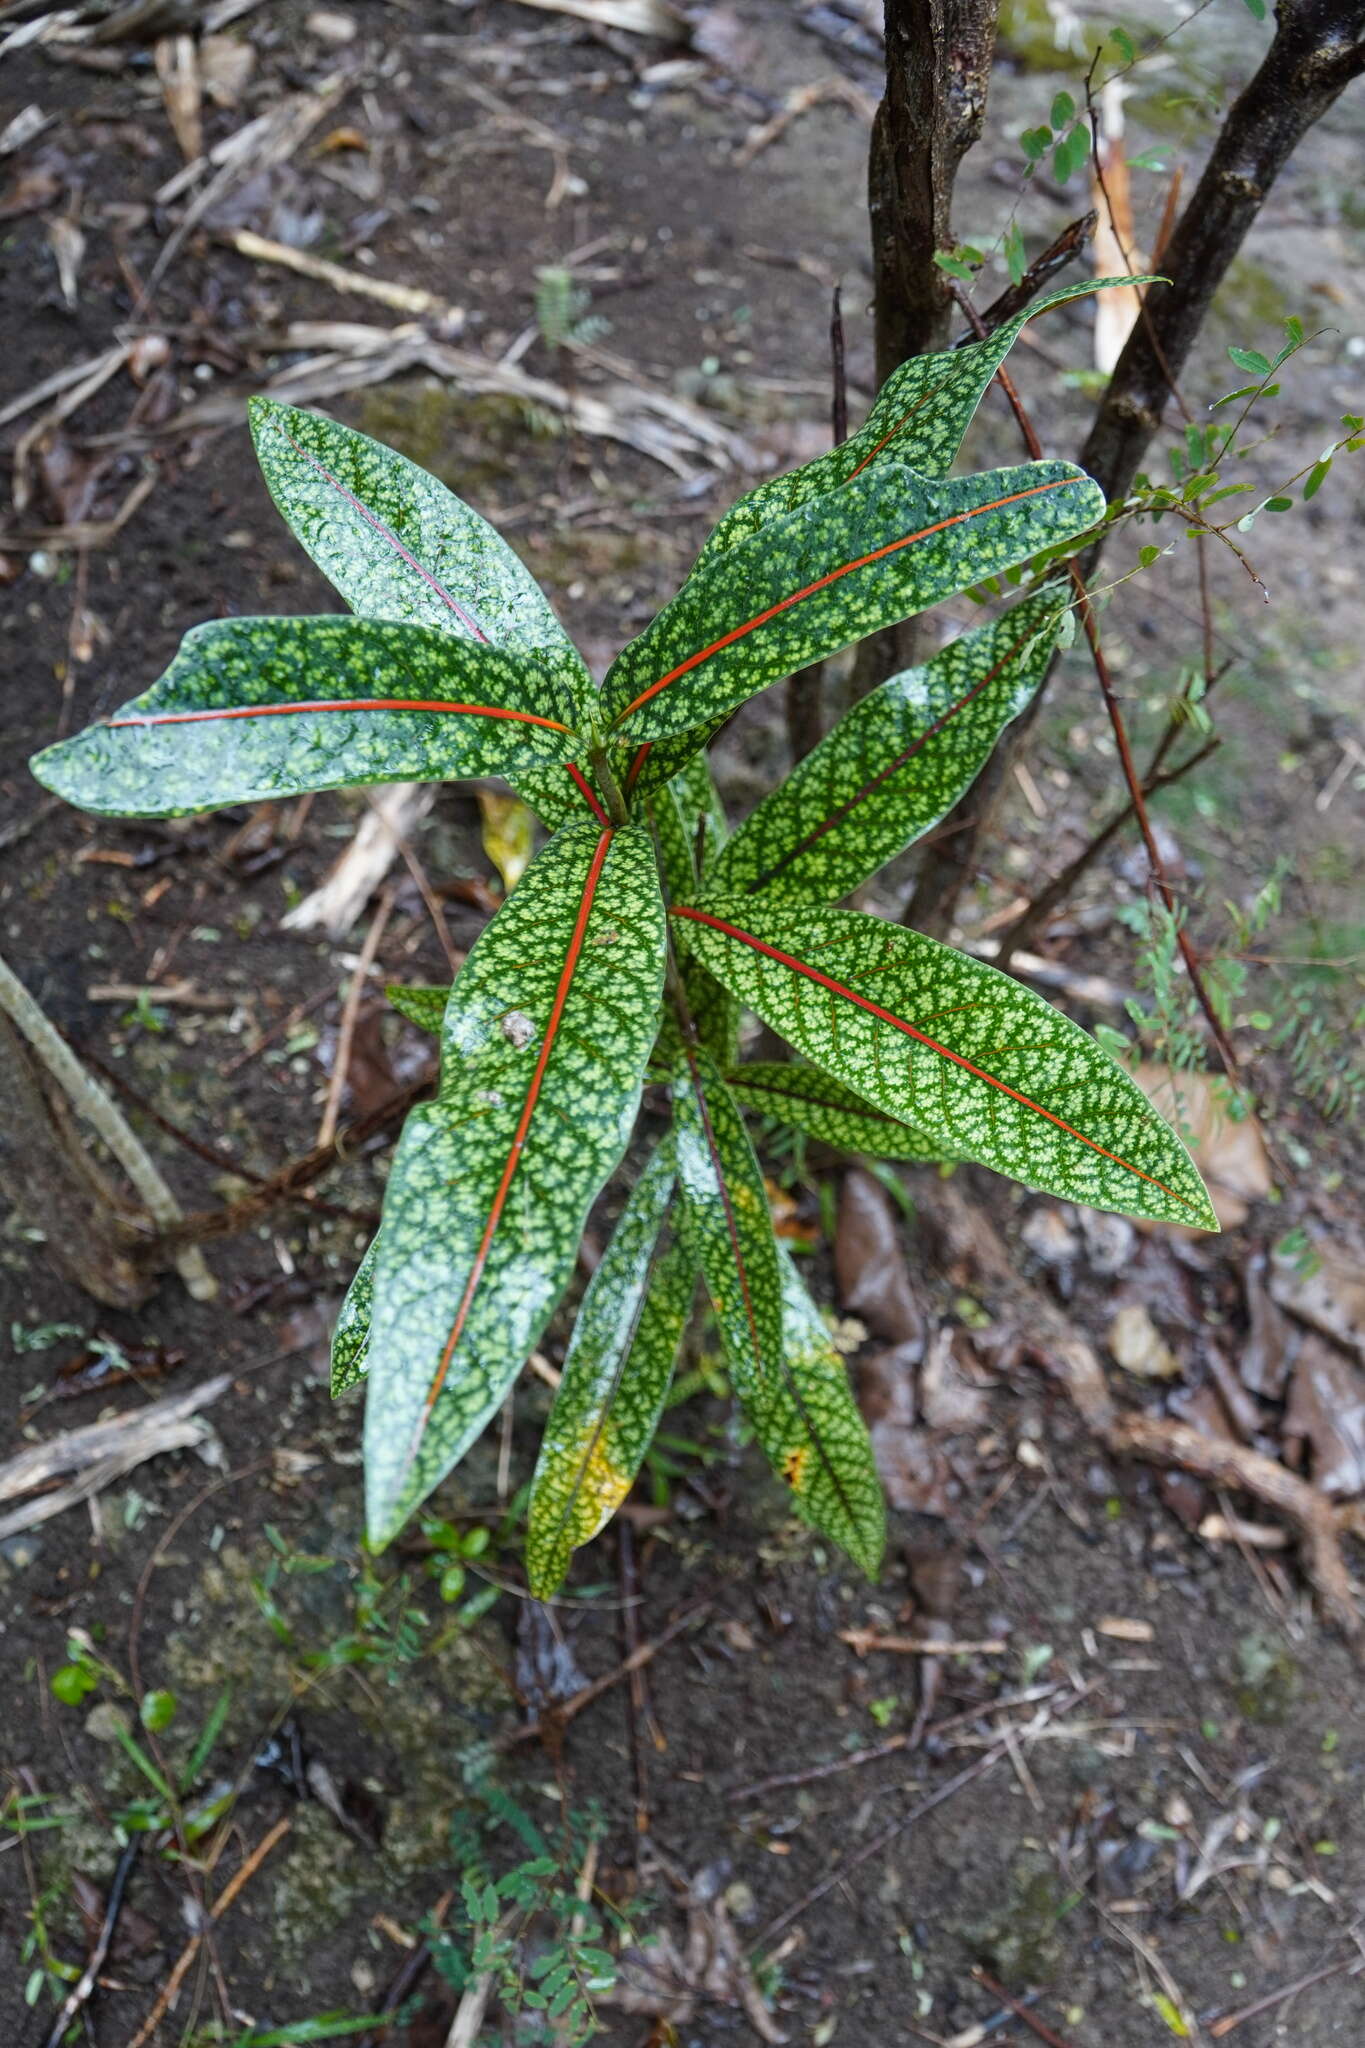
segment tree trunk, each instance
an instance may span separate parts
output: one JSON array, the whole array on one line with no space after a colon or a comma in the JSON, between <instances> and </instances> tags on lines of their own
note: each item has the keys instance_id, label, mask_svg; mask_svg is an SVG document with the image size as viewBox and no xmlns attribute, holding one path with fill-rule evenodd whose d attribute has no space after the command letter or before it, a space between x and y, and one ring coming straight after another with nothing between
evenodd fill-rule
<instances>
[{"instance_id":1,"label":"tree trunk","mask_svg":"<svg viewBox=\"0 0 1365 2048\"><path fill-rule=\"evenodd\" d=\"M1171 284L1151 288L1078 459L1112 501L1127 492L1161 423L1172 385L1185 367L1215 293L1276 178L1303 137L1365 66L1365 0L1303 0L1278 7L1276 35L1257 73L1230 110L1202 176L1161 261ZM981 776L939 828L940 836L925 851L904 922L941 938L953 921L962 890L979 867L980 852L1013 759L1037 715L1041 695L997 747Z\"/></svg>"},{"instance_id":2,"label":"tree trunk","mask_svg":"<svg viewBox=\"0 0 1365 2048\"><path fill-rule=\"evenodd\" d=\"M868 193L873 265L876 380L879 387L903 361L946 345L954 309L946 276L933 261L936 251L952 247L951 203L957 169L983 127L1000 0L885 0L886 84L871 134ZM862 691L913 661L914 621L909 621L878 634L859 651L856 686Z\"/></svg>"},{"instance_id":3,"label":"tree trunk","mask_svg":"<svg viewBox=\"0 0 1365 2048\"><path fill-rule=\"evenodd\" d=\"M932 261L936 252L952 246L951 207L954 182L961 158L981 134L996 33L998 0L885 0L886 86L873 128L869 165L869 202L875 294L876 375L879 386L905 359L945 346L954 310L945 275Z\"/></svg>"}]
</instances>

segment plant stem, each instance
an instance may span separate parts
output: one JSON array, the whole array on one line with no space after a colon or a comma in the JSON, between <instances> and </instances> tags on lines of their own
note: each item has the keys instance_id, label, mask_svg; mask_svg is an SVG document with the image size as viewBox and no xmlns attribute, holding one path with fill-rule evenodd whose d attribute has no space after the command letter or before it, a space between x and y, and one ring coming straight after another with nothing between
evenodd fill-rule
<instances>
[{"instance_id":1,"label":"plant stem","mask_svg":"<svg viewBox=\"0 0 1365 2048\"><path fill-rule=\"evenodd\" d=\"M33 997L0 956L0 1005L63 1091L74 1110L92 1127L122 1168L155 1223L164 1229L181 1221L185 1212L112 1098L64 1042ZM175 1266L193 1299L211 1300L218 1287L197 1246L183 1245L173 1253Z\"/></svg>"},{"instance_id":2,"label":"plant stem","mask_svg":"<svg viewBox=\"0 0 1365 2048\"><path fill-rule=\"evenodd\" d=\"M599 786L612 825L620 828L630 822L630 814L623 794L612 770L606 744L596 743L589 749L589 760Z\"/></svg>"}]
</instances>

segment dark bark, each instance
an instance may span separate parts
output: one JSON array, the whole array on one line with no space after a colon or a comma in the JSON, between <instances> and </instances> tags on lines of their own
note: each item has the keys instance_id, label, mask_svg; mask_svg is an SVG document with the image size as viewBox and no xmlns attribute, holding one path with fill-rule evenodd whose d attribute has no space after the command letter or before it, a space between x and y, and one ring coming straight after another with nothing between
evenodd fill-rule
<instances>
[{"instance_id":1,"label":"dark bark","mask_svg":"<svg viewBox=\"0 0 1365 2048\"><path fill-rule=\"evenodd\" d=\"M876 368L879 385L907 358L945 346L953 314L947 276L933 263L935 252L952 246L951 205L954 181L961 158L982 132L999 0L885 0L886 88L874 125L869 164L869 202L875 294Z\"/></svg>"},{"instance_id":2,"label":"dark bark","mask_svg":"<svg viewBox=\"0 0 1365 2048\"><path fill-rule=\"evenodd\" d=\"M933 263L935 252L952 246L951 205L957 167L982 130L1000 0L885 0L886 83L872 131L868 188L874 286L876 380L879 387L904 360L945 346L954 313L946 275ZM855 685L860 693L914 660L915 622L910 620L876 635L859 650Z\"/></svg>"},{"instance_id":3,"label":"dark bark","mask_svg":"<svg viewBox=\"0 0 1365 2048\"><path fill-rule=\"evenodd\" d=\"M1160 425L1172 386L1187 362L1219 284L1249 231L1275 179L1305 134L1365 67L1365 0L1305 0L1277 8L1277 32L1257 73L1231 108L1201 178L1163 256L1162 268L1172 283L1151 289L1078 459L1112 500L1127 492ZM940 937L949 929L963 889L978 869L982 845L1014 759L1037 714L1038 700L1006 735L978 780L940 827L941 835L925 852L904 922Z\"/></svg>"}]
</instances>

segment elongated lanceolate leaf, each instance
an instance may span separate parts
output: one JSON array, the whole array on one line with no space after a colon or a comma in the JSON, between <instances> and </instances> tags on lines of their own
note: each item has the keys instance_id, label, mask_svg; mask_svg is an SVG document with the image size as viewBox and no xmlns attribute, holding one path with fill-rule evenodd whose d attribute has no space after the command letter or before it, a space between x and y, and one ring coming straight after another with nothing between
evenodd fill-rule
<instances>
[{"instance_id":1,"label":"elongated lanceolate leaf","mask_svg":"<svg viewBox=\"0 0 1365 2048\"><path fill-rule=\"evenodd\" d=\"M774 1398L770 1389L745 1406L762 1444L781 1447L781 1472L804 1519L837 1542L872 1581L878 1577L885 1543L885 1506L869 1436L849 1385L846 1369L788 1251L779 1244L778 1257L782 1305L784 1379Z\"/></svg>"},{"instance_id":2,"label":"elongated lanceolate leaf","mask_svg":"<svg viewBox=\"0 0 1365 2048\"><path fill-rule=\"evenodd\" d=\"M1104 497L1092 480L1068 463L1040 463L932 484L896 464L880 465L837 493L812 500L693 572L677 596L618 658L602 686L607 712L626 737L641 739L685 732L723 714L768 683L1054 544L1063 544L1102 516Z\"/></svg>"},{"instance_id":3,"label":"elongated lanceolate leaf","mask_svg":"<svg viewBox=\"0 0 1365 2048\"><path fill-rule=\"evenodd\" d=\"M258 459L276 505L302 546L353 610L363 617L431 626L461 638L514 650L541 651L549 658L542 701L535 707L572 726L591 685L587 670L543 592L510 546L489 523L423 468L375 440L322 415L258 397L247 408ZM586 813L581 779L561 768L516 774L515 784L552 827Z\"/></svg>"},{"instance_id":4,"label":"elongated lanceolate leaf","mask_svg":"<svg viewBox=\"0 0 1365 2048\"><path fill-rule=\"evenodd\" d=\"M1123 277L1088 281L1061 288L1038 300L983 341L910 359L896 370L882 388L863 428L836 448L789 473L765 481L740 499L725 513L705 543L699 561L706 562L812 498L834 490L889 459L931 478L947 476L981 399L1025 324L1054 305L1103 289L1156 281Z\"/></svg>"},{"instance_id":5,"label":"elongated lanceolate leaf","mask_svg":"<svg viewBox=\"0 0 1365 2048\"><path fill-rule=\"evenodd\" d=\"M1009 976L921 935L856 912L813 909L767 898L678 909L674 915L691 923L697 949L718 977L806 1057L955 1153L1076 1203L1212 1229L1218 1228L1207 1194L1184 1146L1137 1086L1082 1029Z\"/></svg>"},{"instance_id":6,"label":"elongated lanceolate leaf","mask_svg":"<svg viewBox=\"0 0 1365 2048\"><path fill-rule=\"evenodd\" d=\"M744 1107L797 1128L838 1149L871 1156L923 1162L951 1157L944 1146L853 1092L818 1068L789 1061L752 1061L732 1068L725 1077L731 1093Z\"/></svg>"},{"instance_id":7,"label":"elongated lanceolate leaf","mask_svg":"<svg viewBox=\"0 0 1365 2048\"><path fill-rule=\"evenodd\" d=\"M154 686L103 723L43 751L30 764L38 780L73 804L105 815L164 816L342 786L404 780L445 780L502 772L513 765L566 759L576 743L566 727L540 709L548 693L542 658L462 643L432 629L327 616L310 618L242 619L205 624L189 631L170 667Z\"/></svg>"},{"instance_id":8,"label":"elongated lanceolate leaf","mask_svg":"<svg viewBox=\"0 0 1365 2048\"><path fill-rule=\"evenodd\" d=\"M418 1028L434 1035L439 1035L450 991L449 987L416 985L388 984L385 990L386 997L395 1010Z\"/></svg>"},{"instance_id":9,"label":"elongated lanceolate leaf","mask_svg":"<svg viewBox=\"0 0 1365 2048\"><path fill-rule=\"evenodd\" d=\"M574 723L573 682L588 683L587 671L544 594L517 555L493 527L433 476L391 448L319 414L257 396L248 407L257 457L274 501L294 535L352 609L363 617L431 626L490 645L549 654L568 709L557 714Z\"/></svg>"},{"instance_id":10,"label":"elongated lanceolate leaf","mask_svg":"<svg viewBox=\"0 0 1365 2048\"><path fill-rule=\"evenodd\" d=\"M344 1298L333 1333L331 1347L330 1391L333 1399L360 1382L366 1373L378 1239L377 1234L367 1249Z\"/></svg>"},{"instance_id":11,"label":"elongated lanceolate leaf","mask_svg":"<svg viewBox=\"0 0 1365 2048\"><path fill-rule=\"evenodd\" d=\"M547 1599L562 1583L572 1551L590 1541L612 1516L634 1482L661 1414L695 1283L695 1262L681 1241L669 1241L668 1220L676 1183L672 1144L665 1139L642 1172L584 1294L555 1400L543 1435L528 1508L527 1571L533 1596Z\"/></svg>"},{"instance_id":12,"label":"elongated lanceolate leaf","mask_svg":"<svg viewBox=\"0 0 1365 2048\"><path fill-rule=\"evenodd\" d=\"M820 1362L811 1327L791 1291L795 1274L783 1274L761 1173L738 1110L713 1062L703 1049L686 1048L673 1073L675 1137L684 1240L696 1256L716 1315L736 1392L764 1453L800 1509L868 1571L875 1572L881 1544L880 1497L867 1483L871 1470L866 1437L841 1371L837 1381Z\"/></svg>"},{"instance_id":13,"label":"elongated lanceolate leaf","mask_svg":"<svg viewBox=\"0 0 1365 2048\"><path fill-rule=\"evenodd\" d=\"M663 909L650 839L639 828L601 831L592 823L565 828L547 845L472 949L445 1009L440 1092L408 1118L387 1185L374 1285L365 1438L367 1517L372 1541L383 1544L465 1450L502 1400L558 1300L573 1267L587 1208L625 1149L657 1027L664 954Z\"/></svg>"},{"instance_id":14,"label":"elongated lanceolate leaf","mask_svg":"<svg viewBox=\"0 0 1365 2048\"><path fill-rule=\"evenodd\" d=\"M1023 710L1039 687L1051 657L1064 602L1055 586L1026 598L993 624L962 635L925 664L900 673L860 700L737 830L712 870L712 893L753 895L765 889L832 902L844 896L945 816L979 774L1004 727Z\"/></svg>"}]
</instances>

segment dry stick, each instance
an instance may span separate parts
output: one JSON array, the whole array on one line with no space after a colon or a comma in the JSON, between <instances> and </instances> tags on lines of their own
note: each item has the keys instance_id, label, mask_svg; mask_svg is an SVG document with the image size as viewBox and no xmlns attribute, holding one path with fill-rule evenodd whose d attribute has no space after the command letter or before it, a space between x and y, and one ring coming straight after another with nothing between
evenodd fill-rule
<instances>
[{"instance_id":1,"label":"dry stick","mask_svg":"<svg viewBox=\"0 0 1365 2048\"><path fill-rule=\"evenodd\" d=\"M173 1140L216 1169L257 1187L270 1186L273 1177L254 1169L232 1156L216 1149L167 1117L119 1072L86 1047L81 1047L78 1054L129 1103ZM370 1226L372 1213L327 1201L302 1188L296 1196L316 1212Z\"/></svg>"},{"instance_id":2,"label":"dry stick","mask_svg":"<svg viewBox=\"0 0 1365 2048\"><path fill-rule=\"evenodd\" d=\"M1327 1965L1269 1993L1237 2011L1224 2016L1210 2025L1208 2031L1213 2039L1224 2038L1246 2022L1260 2016L1308 1989L1342 1974L1358 1974L1365 1966L1365 1960L1358 1955L1345 1957L1333 1964Z\"/></svg>"},{"instance_id":3,"label":"dry stick","mask_svg":"<svg viewBox=\"0 0 1365 2048\"><path fill-rule=\"evenodd\" d=\"M1328 1498L1269 1457L1230 1440L1208 1438L1188 1424L1139 1412L1120 1415L1103 1434L1112 1452L1183 1470L1220 1486L1245 1492L1287 1515L1297 1527L1303 1544L1305 1566L1329 1615L1337 1623L1359 1657L1365 1654L1365 1624L1356 1606L1349 1575L1340 1549L1337 1519Z\"/></svg>"},{"instance_id":4,"label":"dry stick","mask_svg":"<svg viewBox=\"0 0 1365 2048\"><path fill-rule=\"evenodd\" d=\"M1134 813L1131 799L1098 830L1078 855L1035 895L1003 936L996 964L1004 970L1018 951L1025 949L1058 907L1069 899L1081 878ZM1195 753L1171 770L1156 773L1156 760L1150 765L1142 784L1144 796L1149 797L1181 780L1221 747L1221 739L1215 734ZM1173 721L1173 729L1178 729L1180 721Z\"/></svg>"},{"instance_id":5,"label":"dry stick","mask_svg":"<svg viewBox=\"0 0 1365 2048\"><path fill-rule=\"evenodd\" d=\"M654 1639L642 1644L611 1672L592 1682L545 1714L504 1735L494 1746L500 1750L510 1749L561 1729L603 1693L645 1666L686 1629L709 1612L714 1603L707 1597L684 1610Z\"/></svg>"},{"instance_id":6,"label":"dry stick","mask_svg":"<svg viewBox=\"0 0 1365 2048\"><path fill-rule=\"evenodd\" d=\"M393 907L395 891L389 886L382 893L371 921L350 981L340 1021L332 1072L316 1142L318 1148L332 1147L335 1139L341 1103L347 1082L357 1021L368 978Z\"/></svg>"},{"instance_id":7,"label":"dry stick","mask_svg":"<svg viewBox=\"0 0 1365 2048\"><path fill-rule=\"evenodd\" d=\"M433 1060L421 1075L392 1094L385 1101L340 1132L330 1145L318 1147L283 1167L241 1199L214 1210L194 1212L161 1233L163 1243L192 1243L238 1233L279 1203L292 1199L340 1160L411 1107L431 1084L436 1064Z\"/></svg>"},{"instance_id":8,"label":"dry stick","mask_svg":"<svg viewBox=\"0 0 1365 2048\"><path fill-rule=\"evenodd\" d=\"M837 1863L823 1879L794 1904L769 1923L755 1943L755 1949L765 1947L791 1923L846 1879L851 1872L886 1847L898 1836L985 1773L1009 1754L1009 1742L1002 1740L986 1751L973 1763L919 1802L906 1814L889 1824L860 1848Z\"/></svg>"},{"instance_id":9,"label":"dry stick","mask_svg":"<svg viewBox=\"0 0 1365 2048\"><path fill-rule=\"evenodd\" d=\"M73 1054L29 992L0 957L0 1005L66 1095L74 1110L91 1126L115 1157L163 1235L183 1218L183 1209L110 1095ZM190 1295L197 1300L211 1300L218 1288L197 1247L186 1243L174 1254L174 1263Z\"/></svg>"},{"instance_id":10,"label":"dry stick","mask_svg":"<svg viewBox=\"0 0 1365 2048\"><path fill-rule=\"evenodd\" d=\"M81 1976L64 1999L44 2043L44 2048L60 2048L70 2023L88 2002L92 1995L110 1949L130 1877L140 1849L142 1837L134 1833L121 1853L111 1882L99 1931Z\"/></svg>"},{"instance_id":11,"label":"dry stick","mask_svg":"<svg viewBox=\"0 0 1365 2048\"><path fill-rule=\"evenodd\" d=\"M424 1938L412 1947L390 1984L380 2004L378 2031L385 2032L393 2022L391 2017L413 1992L432 1963L432 1951L429 1939ZM430 1923L433 1933L441 1929L454 1895L451 1890L440 1895L431 1912ZM372 2029L357 2043L357 2048L376 2048L376 2030Z\"/></svg>"},{"instance_id":12,"label":"dry stick","mask_svg":"<svg viewBox=\"0 0 1365 2048\"><path fill-rule=\"evenodd\" d=\"M177 1961L146 2019L127 2048L144 2048L174 2001L205 1938L203 1930L192 1936ZM292 1822L285 1817L276 1823L234 1874L210 1910L210 1920L216 1922L220 1920L272 1850L290 1830Z\"/></svg>"},{"instance_id":13,"label":"dry stick","mask_svg":"<svg viewBox=\"0 0 1365 2048\"><path fill-rule=\"evenodd\" d=\"M962 1640L936 1640L894 1635L883 1635L871 1629L837 1630L838 1639L848 1645L860 1656L873 1652L938 1657L975 1654L995 1656L1005 1654L1010 1645L1002 1639Z\"/></svg>"},{"instance_id":14,"label":"dry stick","mask_svg":"<svg viewBox=\"0 0 1365 2048\"><path fill-rule=\"evenodd\" d=\"M1017 1999L980 1965L972 1969L972 1976L1032 2032L1050 2048L1072 2048L1070 2044L1030 2010L1025 2003Z\"/></svg>"},{"instance_id":15,"label":"dry stick","mask_svg":"<svg viewBox=\"0 0 1365 2048\"><path fill-rule=\"evenodd\" d=\"M644 1678L638 1666L631 1672L627 1688L627 1726L635 1795L634 1819L637 1861L642 1838L649 1832L648 1782L641 1732L642 1719L648 1710ZM640 1647L638 1600L639 1596L633 1533L628 1522L617 1522L618 1561L621 1589L621 1637L627 1657L634 1655Z\"/></svg>"},{"instance_id":16,"label":"dry stick","mask_svg":"<svg viewBox=\"0 0 1365 2048\"><path fill-rule=\"evenodd\" d=\"M1011 284L979 317L988 336L1023 309L1047 281L1077 257L1092 237L1098 221L1097 213L1092 210L1069 224L1027 269L1017 284ZM968 337L964 336L958 346L966 345Z\"/></svg>"}]
</instances>

